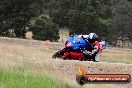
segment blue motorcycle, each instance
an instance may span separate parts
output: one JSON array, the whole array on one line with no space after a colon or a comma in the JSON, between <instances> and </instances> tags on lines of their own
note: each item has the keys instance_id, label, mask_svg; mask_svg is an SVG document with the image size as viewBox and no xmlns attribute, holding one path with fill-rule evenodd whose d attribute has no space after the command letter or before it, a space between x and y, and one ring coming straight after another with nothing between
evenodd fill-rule
<instances>
[{"instance_id":1,"label":"blue motorcycle","mask_svg":"<svg viewBox=\"0 0 132 88\"><path fill-rule=\"evenodd\" d=\"M86 51L90 51L91 52L93 48L92 47L89 43L87 39L81 37L77 37L80 35L72 35L74 36L70 36L67 40L65 44L65 48L55 53L52 58L59 58L65 60L77 60L84 61L82 60L89 61L89 60L92 61L90 60L94 61L94 57L89 55L84 52Z\"/></svg>"}]
</instances>

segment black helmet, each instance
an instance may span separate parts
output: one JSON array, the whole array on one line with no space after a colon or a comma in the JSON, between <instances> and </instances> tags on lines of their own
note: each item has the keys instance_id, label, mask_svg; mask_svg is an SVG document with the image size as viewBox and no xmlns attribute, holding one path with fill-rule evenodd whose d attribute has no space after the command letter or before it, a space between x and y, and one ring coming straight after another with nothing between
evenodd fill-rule
<instances>
[{"instance_id":1,"label":"black helmet","mask_svg":"<svg viewBox=\"0 0 132 88\"><path fill-rule=\"evenodd\" d=\"M87 36L89 37L87 38L90 44L92 44L96 41L98 41L98 37L95 33L91 33Z\"/></svg>"}]
</instances>

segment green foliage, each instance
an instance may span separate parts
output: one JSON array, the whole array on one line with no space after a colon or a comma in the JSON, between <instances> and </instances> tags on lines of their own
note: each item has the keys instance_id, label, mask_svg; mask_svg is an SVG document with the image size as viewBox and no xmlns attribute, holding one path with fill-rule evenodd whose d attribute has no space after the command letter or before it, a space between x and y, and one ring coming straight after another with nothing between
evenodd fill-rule
<instances>
[{"instance_id":1,"label":"green foliage","mask_svg":"<svg viewBox=\"0 0 132 88\"><path fill-rule=\"evenodd\" d=\"M9 29L14 29L14 31L16 35L16 37L23 37L24 39L26 31L25 27L27 26L30 19L36 15L35 11L34 13L34 8L31 8L31 4L33 3L32 0L3 0L5 1L1 1L0 6L0 14L1 12L0 17L0 22L1 22L5 21L8 26L9 24ZM2 31L3 29L4 28L0 28Z\"/></svg>"},{"instance_id":2,"label":"green foliage","mask_svg":"<svg viewBox=\"0 0 132 88\"><path fill-rule=\"evenodd\" d=\"M96 32L98 33L97 34L103 37L106 37L104 38L102 39L109 39L109 37L111 33L112 25L111 20L107 19L106 21L106 19L98 18L97 23L97 30L101 30Z\"/></svg>"},{"instance_id":3,"label":"green foliage","mask_svg":"<svg viewBox=\"0 0 132 88\"><path fill-rule=\"evenodd\" d=\"M8 34L8 29L9 27L8 22L7 24L4 20L3 22L0 22L0 36L7 36Z\"/></svg>"},{"instance_id":4,"label":"green foliage","mask_svg":"<svg viewBox=\"0 0 132 88\"><path fill-rule=\"evenodd\" d=\"M0 6L0 35L3 36L9 36L9 30L13 30L15 33L16 37L19 37L24 38L27 31L26 27L29 26L30 28L30 21L31 21L36 17L43 14L49 15L53 20L52 24L53 23L57 24L60 28L66 27L70 29L70 33L73 34L77 33L82 34L87 34L90 32L94 32L101 37L108 40L113 41L117 39L117 37L121 37L125 36L129 38L131 41L132 37L132 35L131 31L132 27L132 12L132 1L130 0L0 0L1 1ZM55 42L58 38L56 37L55 39L49 38L49 36L53 37L59 34L57 33L59 32L52 33L48 31L40 31L44 33L38 33L37 35L34 31L33 33L35 34L34 37L35 39L44 40L48 39L52 41L55 40ZM37 27L39 30L44 28L46 27ZM47 24L46 28L50 29L51 31L51 29ZM57 26L53 27L53 31L57 28L55 27ZM42 21L41 26L43 23Z\"/></svg>"},{"instance_id":5,"label":"green foliage","mask_svg":"<svg viewBox=\"0 0 132 88\"><path fill-rule=\"evenodd\" d=\"M111 21L112 20L108 19L111 15L112 3L111 1L101 0L56 0L56 4L55 2L53 6L54 11L50 11L50 17L52 17L55 23L56 22L61 27L66 27L71 29L71 34L77 33L88 34L90 32L94 32L98 34L98 35L102 35L102 33L109 31L111 27ZM104 37L108 36L105 34L103 34ZM107 8L104 8L105 7Z\"/></svg>"},{"instance_id":6,"label":"green foliage","mask_svg":"<svg viewBox=\"0 0 132 88\"><path fill-rule=\"evenodd\" d=\"M131 41L132 39L132 37L130 37L132 34L132 30L131 32L132 28L132 24L131 26L132 22L132 1L128 0L121 0L116 6L113 10L113 21L112 19L113 27L113 33L114 33L116 37L123 37L121 38L128 37Z\"/></svg>"},{"instance_id":7,"label":"green foliage","mask_svg":"<svg viewBox=\"0 0 132 88\"><path fill-rule=\"evenodd\" d=\"M36 20L34 25L32 25L33 38L36 39L40 40L44 40L57 41L59 38L59 32L58 34L59 31L56 24L54 23L53 23L52 19L46 16L42 16L40 17Z\"/></svg>"}]
</instances>

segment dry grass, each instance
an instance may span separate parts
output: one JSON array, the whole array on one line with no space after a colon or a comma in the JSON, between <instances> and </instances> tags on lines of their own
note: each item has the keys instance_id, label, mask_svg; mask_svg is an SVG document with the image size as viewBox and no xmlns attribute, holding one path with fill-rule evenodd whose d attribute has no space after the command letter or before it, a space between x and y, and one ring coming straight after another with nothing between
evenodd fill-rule
<instances>
[{"instance_id":1,"label":"dry grass","mask_svg":"<svg viewBox=\"0 0 132 88\"><path fill-rule=\"evenodd\" d=\"M109 47L105 50L104 51L102 55L101 60L102 61L115 63L123 63L132 64L132 50L130 49L126 49L116 48L112 48Z\"/></svg>"},{"instance_id":2,"label":"dry grass","mask_svg":"<svg viewBox=\"0 0 132 88\"><path fill-rule=\"evenodd\" d=\"M19 41L19 42L16 40L12 42L13 41L11 41L5 40L7 41L0 42L0 64L1 68L9 70L15 70L17 71L26 73L27 72L31 73L37 76L37 75L41 76L39 75L43 76L51 74L53 74L49 76L57 80L60 80L60 82L58 81L56 81L58 85L62 80L61 78L56 78L56 73L55 75L52 71L52 65L50 65L49 58L54 53L50 53L55 51L50 51L48 50L44 47L34 47L37 45L31 45L33 46L28 45L28 46L23 42ZM32 43L31 41L30 43ZM67 83L66 81L65 83ZM44 49L41 49L42 48Z\"/></svg>"},{"instance_id":3,"label":"dry grass","mask_svg":"<svg viewBox=\"0 0 132 88\"><path fill-rule=\"evenodd\" d=\"M71 84L75 86L79 87L76 82L75 79L75 78L77 71L78 66L81 65L85 68L86 68L87 72L92 73L104 73L102 74L109 73L117 73L115 74L124 73L130 73L128 74L132 75L132 65L119 64L98 63L90 62L70 61L56 60L52 60L50 59L55 51L58 49L62 48L63 44L59 45L58 43L53 44L51 43L48 45L44 45L43 42L31 40L15 39L5 38L1 38L0 41L0 66L5 69L10 69L8 70L14 69L21 72L29 72L35 75L42 75L42 76L51 74L51 76L63 81L66 83ZM118 62L129 63L131 64L132 50L122 50L111 48L109 48L105 50L102 56L102 61L109 62ZM107 85L101 84L98 85L92 84L88 85L85 85L82 87L87 88L114 88L114 87L118 88L122 88L126 87L129 88L132 86L127 84L125 85L119 85L105 84ZM102 69L102 71L99 70Z\"/></svg>"}]
</instances>

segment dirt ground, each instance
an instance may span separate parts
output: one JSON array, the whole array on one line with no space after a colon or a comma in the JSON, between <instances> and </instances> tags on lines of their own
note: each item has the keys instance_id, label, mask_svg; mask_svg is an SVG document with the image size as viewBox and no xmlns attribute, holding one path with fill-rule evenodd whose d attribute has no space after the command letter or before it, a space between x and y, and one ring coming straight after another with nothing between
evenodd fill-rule
<instances>
[{"instance_id":1,"label":"dirt ground","mask_svg":"<svg viewBox=\"0 0 132 88\"><path fill-rule=\"evenodd\" d=\"M102 55L102 60L106 61L104 62L102 61L98 63L93 62L81 61L71 61L65 60L53 59L51 58L52 56L57 50L62 49L64 44L63 43L59 44L60 43L54 43L32 40L18 39L14 39L2 37L0 37L0 66L5 69L18 69L16 70L31 72L36 75L44 75L51 74L51 76L52 76L67 83L80 87L78 84L77 84L75 79L76 75L78 72L78 68L80 65L85 69L88 74L130 74L132 77L132 51L131 49L111 48L107 48ZM132 82L128 84L87 84L81 87L86 88L115 88L113 87L120 88L132 88ZM108 63L105 58L114 59L113 61L112 59L112 63L108 61ZM126 60L123 62L127 62L130 64L120 63L120 60ZM119 64L118 62L119 60Z\"/></svg>"}]
</instances>

